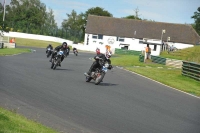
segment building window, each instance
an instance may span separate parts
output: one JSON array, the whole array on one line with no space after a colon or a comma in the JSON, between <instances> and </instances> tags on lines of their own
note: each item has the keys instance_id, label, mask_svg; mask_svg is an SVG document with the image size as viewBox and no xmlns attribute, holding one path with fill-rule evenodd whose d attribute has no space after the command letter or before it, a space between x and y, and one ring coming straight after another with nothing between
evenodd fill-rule
<instances>
[{"instance_id":1,"label":"building window","mask_svg":"<svg viewBox=\"0 0 200 133\"><path fill-rule=\"evenodd\" d=\"M117 37L117 41L122 42L124 42L124 38L121 37Z\"/></svg>"},{"instance_id":2,"label":"building window","mask_svg":"<svg viewBox=\"0 0 200 133\"><path fill-rule=\"evenodd\" d=\"M154 45L153 51L156 51L157 47L157 45Z\"/></svg>"},{"instance_id":3,"label":"building window","mask_svg":"<svg viewBox=\"0 0 200 133\"><path fill-rule=\"evenodd\" d=\"M98 35L94 34L92 36L93 39L97 39L98 37Z\"/></svg>"},{"instance_id":4,"label":"building window","mask_svg":"<svg viewBox=\"0 0 200 133\"><path fill-rule=\"evenodd\" d=\"M98 39L103 39L103 35L102 34L98 34Z\"/></svg>"},{"instance_id":5,"label":"building window","mask_svg":"<svg viewBox=\"0 0 200 133\"><path fill-rule=\"evenodd\" d=\"M92 37L94 39L103 39L103 35L102 34L98 34L97 36L97 34L93 34Z\"/></svg>"},{"instance_id":6,"label":"building window","mask_svg":"<svg viewBox=\"0 0 200 133\"><path fill-rule=\"evenodd\" d=\"M139 40L139 44L143 44L143 40Z\"/></svg>"}]
</instances>

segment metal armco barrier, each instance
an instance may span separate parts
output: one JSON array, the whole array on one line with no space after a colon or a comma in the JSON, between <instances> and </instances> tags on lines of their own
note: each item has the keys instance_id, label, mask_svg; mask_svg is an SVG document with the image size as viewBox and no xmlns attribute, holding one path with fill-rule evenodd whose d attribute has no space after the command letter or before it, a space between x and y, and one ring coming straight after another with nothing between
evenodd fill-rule
<instances>
[{"instance_id":1,"label":"metal armco barrier","mask_svg":"<svg viewBox=\"0 0 200 133\"><path fill-rule=\"evenodd\" d=\"M160 64L166 65L166 58L161 57L157 56L155 56L151 55L151 58L152 62Z\"/></svg>"},{"instance_id":2,"label":"metal armco barrier","mask_svg":"<svg viewBox=\"0 0 200 133\"><path fill-rule=\"evenodd\" d=\"M166 66L169 66L177 68L182 68L183 61L181 60L172 59L166 58L167 59L166 62Z\"/></svg>"},{"instance_id":3,"label":"metal armco barrier","mask_svg":"<svg viewBox=\"0 0 200 133\"><path fill-rule=\"evenodd\" d=\"M187 76L189 77L200 81L200 64L195 63L191 62L183 61L182 70L182 75Z\"/></svg>"},{"instance_id":4,"label":"metal armco barrier","mask_svg":"<svg viewBox=\"0 0 200 133\"><path fill-rule=\"evenodd\" d=\"M116 48L115 50L115 54L129 55L140 55L141 53L141 51L128 50L124 49L118 49Z\"/></svg>"},{"instance_id":5,"label":"metal armco barrier","mask_svg":"<svg viewBox=\"0 0 200 133\"><path fill-rule=\"evenodd\" d=\"M140 54L139 56L139 60L140 62L144 62L144 55Z\"/></svg>"}]
</instances>

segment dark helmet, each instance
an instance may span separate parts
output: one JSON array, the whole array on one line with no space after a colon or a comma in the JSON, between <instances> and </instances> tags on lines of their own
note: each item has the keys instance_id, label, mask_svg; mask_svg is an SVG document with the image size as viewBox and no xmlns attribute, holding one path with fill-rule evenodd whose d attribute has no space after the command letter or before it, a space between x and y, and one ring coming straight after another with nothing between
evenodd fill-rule
<instances>
[{"instance_id":1,"label":"dark helmet","mask_svg":"<svg viewBox=\"0 0 200 133\"><path fill-rule=\"evenodd\" d=\"M50 43L49 46L52 46Z\"/></svg>"},{"instance_id":2,"label":"dark helmet","mask_svg":"<svg viewBox=\"0 0 200 133\"><path fill-rule=\"evenodd\" d=\"M63 42L62 45L64 48L67 47L67 42Z\"/></svg>"}]
</instances>

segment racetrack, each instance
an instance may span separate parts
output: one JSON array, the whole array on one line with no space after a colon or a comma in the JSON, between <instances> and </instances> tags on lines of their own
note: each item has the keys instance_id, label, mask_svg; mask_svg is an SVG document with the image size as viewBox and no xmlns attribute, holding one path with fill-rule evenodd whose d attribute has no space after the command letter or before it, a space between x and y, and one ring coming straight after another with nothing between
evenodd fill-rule
<instances>
[{"instance_id":1,"label":"racetrack","mask_svg":"<svg viewBox=\"0 0 200 133\"><path fill-rule=\"evenodd\" d=\"M80 52L78 56L76 56L71 53L62 63L62 67L59 67L55 70L50 69L50 65L49 58L46 58L45 53L45 49L39 48L33 48L37 51L33 53L27 53L11 56L0 56L0 106L10 109L13 109L22 114L28 118L38 121L61 132L78 133L200 133L200 99L162 85L148 79L115 67L112 71L108 71L102 83L98 85L94 85L93 81L89 83L86 83L83 73L87 71L92 63L89 59L95 55L92 53Z\"/></svg>"}]
</instances>

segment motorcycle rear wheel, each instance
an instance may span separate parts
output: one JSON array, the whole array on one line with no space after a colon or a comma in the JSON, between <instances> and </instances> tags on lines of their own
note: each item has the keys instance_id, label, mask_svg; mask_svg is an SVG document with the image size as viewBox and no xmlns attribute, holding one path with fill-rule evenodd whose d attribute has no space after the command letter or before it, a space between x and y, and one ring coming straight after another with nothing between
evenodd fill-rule
<instances>
[{"instance_id":1,"label":"motorcycle rear wheel","mask_svg":"<svg viewBox=\"0 0 200 133\"><path fill-rule=\"evenodd\" d=\"M104 71L103 73L102 71L101 74L97 77L95 81L95 85L98 85L103 79L105 75Z\"/></svg>"}]
</instances>

